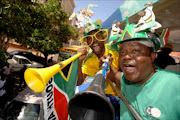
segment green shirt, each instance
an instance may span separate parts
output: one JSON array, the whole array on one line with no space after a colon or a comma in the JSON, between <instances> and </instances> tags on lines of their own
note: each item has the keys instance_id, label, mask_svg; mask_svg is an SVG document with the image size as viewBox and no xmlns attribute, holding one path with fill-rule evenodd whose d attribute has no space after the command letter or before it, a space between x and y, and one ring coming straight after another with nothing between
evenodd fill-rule
<instances>
[{"instance_id":1,"label":"green shirt","mask_svg":"<svg viewBox=\"0 0 180 120\"><path fill-rule=\"evenodd\" d=\"M180 73L159 69L144 85L142 84L138 85L132 84L128 81L126 79L122 73L121 80L121 90L124 95L126 95L126 98L129 102L144 120L159 120L157 119L164 120L180 120ZM125 102L121 101L120 108L120 119L123 120L131 120L135 119L124 103Z\"/></svg>"}]
</instances>

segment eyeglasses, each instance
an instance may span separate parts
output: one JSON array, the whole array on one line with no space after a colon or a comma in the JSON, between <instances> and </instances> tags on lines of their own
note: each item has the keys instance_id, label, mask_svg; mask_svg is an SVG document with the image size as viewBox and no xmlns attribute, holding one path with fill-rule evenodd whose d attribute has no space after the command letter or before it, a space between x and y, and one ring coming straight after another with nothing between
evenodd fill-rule
<instances>
[{"instance_id":1,"label":"eyeglasses","mask_svg":"<svg viewBox=\"0 0 180 120\"><path fill-rule=\"evenodd\" d=\"M92 35L87 35L83 37L79 40L82 46L87 47L91 45L92 45L92 44L94 40L94 38L99 41L104 41L108 39L108 30L107 29L103 29L98 31L94 34Z\"/></svg>"}]
</instances>

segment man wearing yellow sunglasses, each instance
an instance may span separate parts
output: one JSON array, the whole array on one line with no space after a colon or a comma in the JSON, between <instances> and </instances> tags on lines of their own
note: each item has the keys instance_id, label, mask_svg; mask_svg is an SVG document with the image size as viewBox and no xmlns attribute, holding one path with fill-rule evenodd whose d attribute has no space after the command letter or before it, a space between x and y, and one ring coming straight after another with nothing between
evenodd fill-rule
<instances>
[{"instance_id":1,"label":"man wearing yellow sunglasses","mask_svg":"<svg viewBox=\"0 0 180 120\"><path fill-rule=\"evenodd\" d=\"M90 24L85 30L85 36L80 39L80 41L82 45L82 47L78 49L79 50L77 51L82 53L82 55L79 59L78 66L78 80L77 85L81 85L87 77L94 77L96 72L97 72L100 70L99 59L104 56L108 55L110 53L112 54L113 62L112 61L112 66L117 70L119 70L118 55L119 57L118 51L112 48L110 44L104 44L104 43L108 38L108 31L104 29L101 29L100 25L94 24ZM119 97L118 95L109 83L108 80L106 80L107 84L106 83L106 88L105 92L108 98L112 102L113 100L113 104L114 102L116 103L112 105L115 109L115 114L116 120L119 120L119 105ZM92 51L92 52L88 54L87 47L90 47ZM113 81L115 80L110 80ZM118 97L113 97L116 96Z\"/></svg>"}]
</instances>

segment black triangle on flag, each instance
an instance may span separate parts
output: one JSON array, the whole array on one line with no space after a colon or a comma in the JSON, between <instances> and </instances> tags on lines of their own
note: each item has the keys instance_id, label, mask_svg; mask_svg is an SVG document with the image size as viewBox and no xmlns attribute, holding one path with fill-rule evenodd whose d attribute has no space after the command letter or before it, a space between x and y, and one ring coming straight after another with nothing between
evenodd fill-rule
<instances>
[{"instance_id":1,"label":"black triangle on flag","mask_svg":"<svg viewBox=\"0 0 180 120\"><path fill-rule=\"evenodd\" d=\"M67 78L68 77L68 73L72 71L70 70L69 70L72 63L71 61L71 63L67 65L67 66L62 69L62 71L65 77Z\"/></svg>"}]
</instances>

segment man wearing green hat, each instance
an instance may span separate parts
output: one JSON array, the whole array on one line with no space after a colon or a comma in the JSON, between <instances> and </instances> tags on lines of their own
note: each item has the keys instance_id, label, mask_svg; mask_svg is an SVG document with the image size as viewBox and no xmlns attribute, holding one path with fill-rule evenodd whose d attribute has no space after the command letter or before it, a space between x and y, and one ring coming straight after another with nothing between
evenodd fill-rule
<instances>
[{"instance_id":1,"label":"man wearing green hat","mask_svg":"<svg viewBox=\"0 0 180 120\"><path fill-rule=\"evenodd\" d=\"M86 77L94 77L97 71L98 72L100 69L99 60L102 56L107 55L110 53L111 53L113 58L112 66L117 70L119 69L118 56L118 52L114 49L112 49L110 44L104 44L104 41L107 40L108 36L108 31L104 29L102 29L98 21L97 23L88 24L86 28L85 29L84 35L80 40L81 44L82 42L83 47L82 47L77 50L83 54L81 55L83 56L79 57L78 68L78 78L77 85L81 85L85 80ZM110 101L113 99L113 102L116 102L112 105L117 108L115 108L115 112L116 120L119 120L119 97L117 93L115 91L110 85L107 79L107 83L105 92ZM87 49L85 48L90 47L92 51L92 52L88 54ZM116 96L118 97L113 97Z\"/></svg>"},{"instance_id":2,"label":"man wearing green hat","mask_svg":"<svg viewBox=\"0 0 180 120\"><path fill-rule=\"evenodd\" d=\"M140 116L144 120L155 119L159 120L159 119L163 120L165 119L172 120L176 120L180 119L180 106L179 108L180 100L180 73L178 73L158 68L154 63L156 56L156 52L160 47L158 40L154 37L149 37L147 33L143 32L139 32L135 33L133 27L134 29L134 24L128 25L124 30L122 36L116 44L120 46L119 49L119 58L120 68L123 72L119 72L112 67L110 73L115 74L116 80L119 80L121 85L121 91L126 99L132 106ZM126 105L125 101L121 101L120 110L120 119L124 120L129 119L133 120L135 118Z\"/></svg>"}]
</instances>

